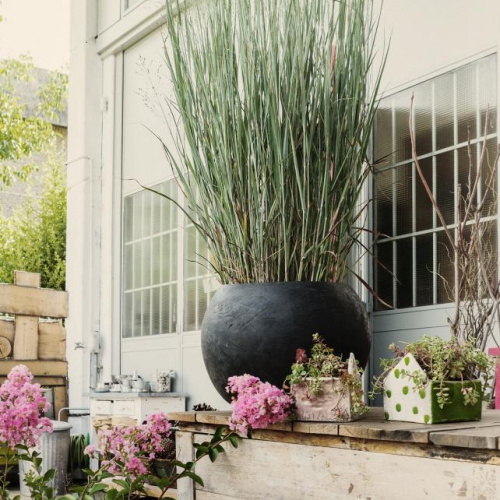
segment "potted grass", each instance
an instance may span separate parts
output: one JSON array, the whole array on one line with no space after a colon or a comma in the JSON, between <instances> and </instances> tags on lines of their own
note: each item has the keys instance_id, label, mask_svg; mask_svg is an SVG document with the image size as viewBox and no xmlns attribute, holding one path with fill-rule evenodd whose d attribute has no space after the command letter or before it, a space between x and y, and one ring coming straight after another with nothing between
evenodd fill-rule
<instances>
[{"instance_id":1,"label":"potted grass","mask_svg":"<svg viewBox=\"0 0 500 500\"><path fill-rule=\"evenodd\" d=\"M374 67L374 37L378 22L368 1L287 0L263 2L247 0L217 0L183 13L179 2L167 2L165 56L176 100L170 107L173 140L163 144L166 156L186 199L186 205L180 205L210 247L211 259L207 264L223 285L213 297L202 324L202 352L211 380L224 398L227 377L248 372L279 386L287 374L295 346L312 347L311 335L318 331L340 355L353 352L363 367L368 360L371 338L365 308L354 291L347 284L356 265L351 251L360 241L364 206L361 196L369 168L367 155L381 70ZM181 123L184 136L180 141L177 123Z\"/></svg>"},{"instance_id":2,"label":"potted grass","mask_svg":"<svg viewBox=\"0 0 500 500\"><path fill-rule=\"evenodd\" d=\"M423 336L419 341L408 344L402 349L393 344L389 347L395 354L395 358L381 360L384 370L381 376L376 379L374 386L374 393L383 391L385 419L390 420L398 420L428 424L459 421L480 420L482 412L482 403L494 365L493 359L481 350L476 348L472 339L461 343L455 336L449 341L438 337Z\"/></svg>"},{"instance_id":3,"label":"potted grass","mask_svg":"<svg viewBox=\"0 0 500 500\"><path fill-rule=\"evenodd\" d=\"M292 366L291 372L286 379L290 384L290 391L295 401L295 416L297 420L346 422L355 420L368 410L364 403L361 374L353 354L350 354L348 361L343 360L341 356L337 356L332 348L326 345L320 335L313 334L313 345L309 358L304 349L297 349L295 362Z\"/></svg>"}]
</instances>

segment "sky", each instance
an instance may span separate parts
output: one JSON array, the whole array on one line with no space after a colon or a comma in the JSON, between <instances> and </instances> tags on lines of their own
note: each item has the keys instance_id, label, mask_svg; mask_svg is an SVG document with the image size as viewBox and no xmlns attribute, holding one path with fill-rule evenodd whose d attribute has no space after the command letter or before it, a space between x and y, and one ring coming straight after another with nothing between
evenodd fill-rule
<instances>
[{"instance_id":1,"label":"sky","mask_svg":"<svg viewBox=\"0 0 500 500\"><path fill-rule=\"evenodd\" d=\"M15 58L23 54L30 54L33 58L36 66L52 70L68 70L69 64L69 12L70 0L0 0L0 15L4 18L0 25L0 59Z\"/></svg>"}]
</instances>

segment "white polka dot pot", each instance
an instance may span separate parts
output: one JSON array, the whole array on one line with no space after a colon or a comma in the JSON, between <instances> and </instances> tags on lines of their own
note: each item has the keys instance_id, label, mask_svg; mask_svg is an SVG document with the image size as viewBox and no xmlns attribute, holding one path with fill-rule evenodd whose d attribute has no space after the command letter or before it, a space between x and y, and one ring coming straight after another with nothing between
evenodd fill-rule
<instances>
[{"instance_id":1,"label":"white polka dot pot","mask_svg":"<svg viewBox=\"0 0 500 500\"><path fill-rule=\"evenodd\" d=\"M384 381L384 410L386 420L411 422L427 424L431 424L447 422L480 420L482 405L480 398L476 405L464 404L463 389L474 386L481 392L481 381L473 381L459 382L454 381L446 382L446 386L449 396L449 403L440 408L437 399L438 384L429 380L426 374L412 354L408 354L389 372ZM424 382L417 387L414 381L416 376Z\"/></svg>"}]
</instances>

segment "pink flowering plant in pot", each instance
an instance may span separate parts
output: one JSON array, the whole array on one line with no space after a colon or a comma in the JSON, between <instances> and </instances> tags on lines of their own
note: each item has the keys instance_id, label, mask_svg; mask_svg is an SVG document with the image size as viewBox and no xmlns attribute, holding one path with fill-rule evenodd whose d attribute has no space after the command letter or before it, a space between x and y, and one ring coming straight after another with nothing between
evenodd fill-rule
<instances>
[{"instance_id":1,"label":"pink flowering plant in pot","mask_svg":"<svg viewBox=\"0 0 500 500\"><path fill-rule=\"evenodd\" d=\"M0 441L2 445L0 449L0 454L4 464L3 473L0 480L0 499L5 500L9 498L8 485L9 487L8 475L18 458L33 463L32 470L27 474L26 481L33 499L45 499L54 497L54 490L47 485L54 476L55 470L49 470L42 477L40 454L35 449L39 444L40 438L44 432L52 432L52 424L50 420L42 415L49 410L50 405L44 395L40 385L33 382L33 376L25 365L18 365L12 369L0 387Z\"/></svg>"},{"instance_id":2,"label":"pink flowering plant in pot","mask_svg":"<svg viewBox=\"0 0 500 500\"><path fill-rule=\"evenodd\" d=\"M265 428L269 425L284 421L290 414L293 400L281 390L250 375L229 378L227 390L232 396L232 413L227 426L218 427L209 441L193 444L196 450L194 460L186 463L174 459L170 461L172 467L167 475L163 477L156 474L153 463L156 458L162 455L165 441L171 438L173 429L167 415L160 413L149 416L145 424L132 427L116 427L99 433L99 449L91 445L86 448L86 454L101 461L98 471L86 470L89 476L87 485L73 488L75 499L87 500L98 492L104 493L106 500L123 500L147 494L145 485L150 484L158 487L160 498L169 500L168 491L177 480L188 477L203 486L203 480L195 472L197 462L208 456L213 463L221 453L225 452L224 443L228 442L232 447L237 448L240 435L251 437L251 430Z\"/></svg>"}]
</instances>

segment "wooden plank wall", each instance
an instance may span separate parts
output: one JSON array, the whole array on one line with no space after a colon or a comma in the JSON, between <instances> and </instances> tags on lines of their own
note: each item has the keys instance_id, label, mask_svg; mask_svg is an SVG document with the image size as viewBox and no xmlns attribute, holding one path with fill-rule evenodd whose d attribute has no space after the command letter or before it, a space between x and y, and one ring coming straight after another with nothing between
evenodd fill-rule
<instances>
[{"instance_id":1,"label":"wooden plank wall","mask_svg":"<svg viewBox=\"0 0 500 500\"><path fill-rule=\"evenodd\" d=\"M67 387L66 332L61 322L62 318L67 317L68 305L67 292L44 289L40 289L40 274L15 271L15 285L0 284L0 312L15 316L7 318L0 318L0 337L4 338L3 342L10 343L13 347L12 357L0 360L0 383L4 380L11 369L18 364L25 364L33 375L35 382L53 389L54 403L54 415L56 419L60 409L68 406Z\"/></svg>"}]
</instances>

